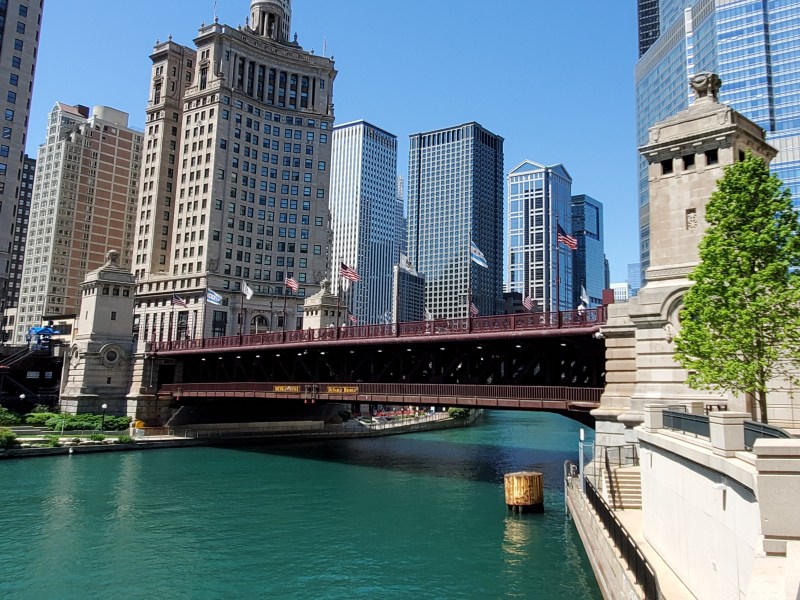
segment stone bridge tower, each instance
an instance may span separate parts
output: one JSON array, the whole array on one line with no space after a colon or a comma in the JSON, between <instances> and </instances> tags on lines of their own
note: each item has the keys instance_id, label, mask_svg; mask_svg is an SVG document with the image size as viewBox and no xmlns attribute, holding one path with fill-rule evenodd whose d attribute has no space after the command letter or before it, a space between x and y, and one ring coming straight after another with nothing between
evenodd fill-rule
<instances>
[{"instance_id":1,"label":"stone bridge tower","mask_svg":"<svg viewBox=\"0 0 800 600\"><path fill-rule=\"evenodd\" d=\"M694 103L685 110L651 128L648 143L639 150L649 163L651 264L647 272L647 283L629 303L610 306L608 325L601 331L606 338L607 386L601 400L601 407L593 412L597 420L597 444L612 445L636 441L631 429L642 422L644 404L672 403L719 398L703 391L690 389L686 383L687 373L675 362L673 338L677 334L682 299L690 284L688 274L699 261L699 244L706 228L705 207L726 165L742 160L748 151L769 161L778 153L765 142L765 131L731 108L718 102L717 95L721 82L715 74L704 73L693 76L691 83L695 96Z\"/></svg>"}]
</instances>

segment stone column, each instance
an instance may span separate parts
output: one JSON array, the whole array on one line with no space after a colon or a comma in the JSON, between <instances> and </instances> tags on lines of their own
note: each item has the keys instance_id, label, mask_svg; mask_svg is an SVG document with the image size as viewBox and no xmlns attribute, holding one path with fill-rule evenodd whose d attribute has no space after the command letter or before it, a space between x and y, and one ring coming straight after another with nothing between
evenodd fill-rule
<instances>
[{"instance_id":1,"label":"stone column","mask_svg":"<svg viewBox=\"0 0 800 600\"><path fill-rule=\"evenodd\" d=\"M759 502L764 552L769 555L786 556L787 542L800 540L800 521L797 517L797 500L800 496L800 439L757 439L753 450L756 456L756 494Z\"/></svg>"},{"instance_id":2,"label":"stone column","mask_svg":"<svg viewBox=\"0 0 800 600\"><path fill-rule=\"evenodd\" d=\"M733 457L737 451L742 451L745 449L744 440L744 422L750 418L749 414L734 412L713 412L709 414L710 428L710 439L713 449L714 454L726 457Z\"/></svg>"}]
</instances>

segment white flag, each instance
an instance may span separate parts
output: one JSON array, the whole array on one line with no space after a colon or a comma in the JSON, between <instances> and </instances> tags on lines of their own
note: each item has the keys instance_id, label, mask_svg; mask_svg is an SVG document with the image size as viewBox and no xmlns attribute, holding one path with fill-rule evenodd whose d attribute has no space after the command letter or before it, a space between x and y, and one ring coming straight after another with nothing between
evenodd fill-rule
<instances>
[{"instance_id":1,"label":"white flag","mask_svg":"<svg viewBox=\"0 0 800 600\"><path fill-rule=\"evenodd\" d=\"M582 284L581 289L581 299L584 304L588 307L590 303L590 300L584 286Z\"/></svg>"},{"instance_id":2,"label":"white flag","mask_svg":"<svg viewBox=\"0 0 800 600\"><path fill-rule=\"evenodd\" d=\"M253 297L254 292L244 280L243 281L242 292L247 300L249 300Z\"/></svg>"}]
</instances>

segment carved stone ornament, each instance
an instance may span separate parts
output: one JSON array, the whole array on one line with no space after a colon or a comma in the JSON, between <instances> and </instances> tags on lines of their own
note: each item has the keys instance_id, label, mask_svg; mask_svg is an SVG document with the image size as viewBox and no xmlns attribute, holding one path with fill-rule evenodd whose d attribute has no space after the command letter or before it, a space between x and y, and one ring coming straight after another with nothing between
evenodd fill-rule
<instances>
[{"instance_id":1,"label":"carved stone ornament","mask_svg":"<svg viewBox=\"0 0 800 600\"><path fill-rule=\"evenodd\" d=\"M119 251L115 250L109 250L106 255L107 261L106 266L117 267L120 255Z\"/></svg>"},{"instance_id":2,"label":"carved stone ornament","mask_svg":"<svg viewBox=\"0 0 800 600\"><path fill-rule=\"evenodd\" d=\"M718 93L722 83L720 78L716 74L705 72L694 75L691 79L690 83L695 94L696 100L709 98L714 101L718 101Z\"/></svg>"}]
</instances>

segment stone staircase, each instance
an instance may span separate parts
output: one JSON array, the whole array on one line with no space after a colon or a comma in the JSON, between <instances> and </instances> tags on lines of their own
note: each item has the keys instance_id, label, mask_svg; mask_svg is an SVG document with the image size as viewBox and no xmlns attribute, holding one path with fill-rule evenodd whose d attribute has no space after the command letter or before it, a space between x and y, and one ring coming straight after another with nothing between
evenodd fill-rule
<instances>
[{"instance_id":1,"label":"stone staircase","mask_svg":"<svg viewBox=\"0 0 800 600\"><path fill-rule=\"evenodd\" d=\"M613 480L613 489L609 477L609 473L603 468L603 482L604 496L611 507L617 510L641 509L642 505L641 482L641 471L639 466L627 466L612 469L610 475ZM614 493L612 499L612 488Z\"/></svg>"}]
</instances>

